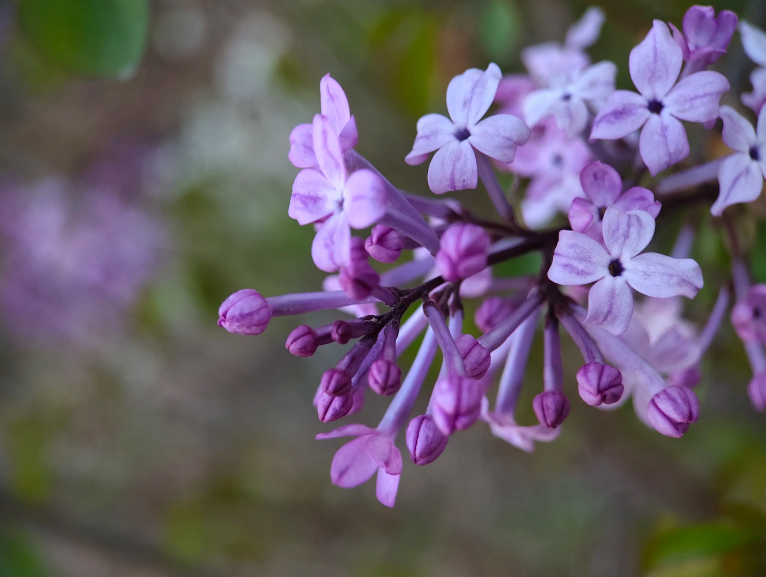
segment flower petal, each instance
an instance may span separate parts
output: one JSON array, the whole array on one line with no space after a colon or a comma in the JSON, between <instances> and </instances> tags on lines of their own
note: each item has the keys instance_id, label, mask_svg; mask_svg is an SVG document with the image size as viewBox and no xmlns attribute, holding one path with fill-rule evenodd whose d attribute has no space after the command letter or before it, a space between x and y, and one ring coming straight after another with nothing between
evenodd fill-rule
<instances>
[{"instance_id":1,"label":"flower petal","mask_svg":"<svg viewBox=\"0 0 766 577\"><path fill-rule=\"evenodd\" d=\"M484 119L471 129L471 135L468 140L474 148L490 157L505 163L513 162L517 147L526 143L530 138L530 129L519 119L510 115L502 115L498 114Z\"/></svg>"},{"instance_id":2,"label":"flower petal","mask_svg":"<svg viewBox=\"0 0 766 577\"><path fill-rule=\"evenodd\" d=\"M483 117L493 102L501 76L500 69L492 62L485 71L470 69L464 73L453 78L448 86L447 93L447 107L450 115L455 124L462 127L471 127Z\"/></svg>"},{"instance_id":3,"label":"flower petal","mask_svg":"<svg viewBox=\"0 0 766 577\"><path fill-rule=\"evenodd\" d=\"M367 228L380 220L386 212L386 190L385 185L380 176L371 170L367 169L360 169L351 174L347 182L344 192L344 211L351 227L358 229Z\"/></svg>"},{"instance_id":4,"label":"flower petal","mask_svg":"<svg viewBox=\"0 0 766 577\"><path fill-rule=\"evenodd\" d=\"M386 470L386 472L392 475L397 475L401 473L402 469L402 458L399 449L395 446L393 441L389 436L382 434L376 434L367 437L366 447L370 457L375 463L379 467Z\"/></svg>"},{"instance_id":5,"label":"flower petal","mask_svg":"<svg viewBox=\"0 0 766 577\"><path fill-rule=\"evenodd\" d=\"M444 116L439 114L429 114L420 118L417 123L417 135L413 145L412 151L405 157L405 162L411 165L419 164L423 162L429 153L439 149L447 144L456 140L454 135L456 128L452 121Z\"/></svg>"},{"instance_id":6,"label":"flower petal","mask_svg":"<svg viewBox=\"0 0 766 577\"><path fill-rule=\"evenodd\" d=\"M562 95L562 91L558 89L540 89L532 92L525 97L522 106L525 122L531 127L535 126L545 117L552 113L553 106L559 101Z\"/></svg>"},{"instance_id":7,"label":"flower petal","mask_svg":"<svg viewBox=\"0 0 766 577\"><path fill-rule=\"evenodd\" d=\"M753 61L761 66L766 66L766 33L754 26L746 22L742 21L739 25L740 36L743 48L745 52Z\"/></svg>"},{"instance_id":8,"label":"flower petal","mask_svg":"<svg viewBox=\"0 0 766 577\"><path fill-rule=\"evenodd\" d=\"M572 230L578 232L585 232L596 216L594 206L589 200L578 198L573 200L567 215Z\"/></svg>"},{"instance_id":9,"label":"flower petal","mask_svg":"<svg viewBox=\"0 0 766 577\"><path fill-rule=\"evenodd\" d=\"M750 74L750 81L753 88L752 92L748 93L741 94L741 100L745 105L756 113L761 111L766 100L766 69L762 68L757 68Z\"/></svg>"},{"instance_id":10,"label":"flower petal","mask_svg":"<svg viewBox=\"0 0 766 577\"><path fill-rule=\"evenodd\" d=\"M590 136L590 140L599 139L612 140L622 138L641 128L651 115L648 109L647 100L640 95L629 91L618 90L612 94L596 116Z\"/></svg>"},{"instance_id":11,"label":"flower petal","mask_svg":"<svg viewBox=\"0 0 766 577\"><path fill-rule=\"evenodd\" d=\"M320 114L314 116L313 129L313 137L314 151L319 166L326 179L339 190L343 190L347 174L340 145L339 135L334 129L329 119Z\"/></svg>"},{"instance_id":12,"label":"flower petal","mask_svg":"<svg viewBox=\"0 0 766 577\"><path fill-rule=\"evenodd\" d=\"M607 207L612 205L620 195L622 188L622 181L616 170L608 165L597 161L589 164L584 168L580 174L580 180L583 190L587 196L596 207Z\"/></svg>"},{"instance_id":13,"label":"flower petal","mask_svg":"<svg viewBox=\"0 0 766 577\"><path fill-rule=\"evenodd\" d=\"M333 484L345 488L352 488L360 485L370 479L377 469L377 466L369 456L366 445L368 436L362 436L345 444L336 452L331 465L331 477Z\"/></svg>"},{"instance_id":14,"label":"flower petal","mask_svg":"<svg viewBox=\"0 0 766 577\"><path fill-rule=\"evenodd\" d=\"M766 142L766 109L762 108L761 109L758 116L756 128L757 138L760 143Z\"/></svg>"},{"instance_id":15,"label":"flower petal","mask_svg":"<svg viewBox=\"0 0 766 577\"><path fill-rule=\"evenodd\" d=\"M627 330L633 311L633 299L631 291L624 279L607 275L591 287L588 297L588 314L584 322L594 325L599 326L616 335L622 334Z\"/></svg>"},{"instance_id":16,"label":"flower petal","mask_svg":"<svg viewBox=\"0 0 766 577\"><path fill-rule=\"evenodd\" d=\"M674 85L680 73L683 61L682 50L673 39L667 26L664 22L655 19L652 29L643 41L631 50L629 58L629 68L631 77L638 90L645 98L662 100Z\"/></svg>"},{"instance_id":17,"label":"flower petal","mask_svg":"<svg viewBox=\"0 0 766 577\"><path fill-rule=\"evenodd\" d=\"M605 17L603 11L597 7L589 7L578 21L573 24L567 31L565 45L570 48L582 49L590 46L598 40Z\"/></svg>"},{"instance_id":18,"label":"flower petal","mask_svg":"<svg viewBox=\"0 0 766 577\"><path fill-rule=\"evenodd\" d=\"M722 138L725 144L734 151L745 153L749 152L750 147L756 143L756 133L751 123L729 106L722 106L720 109L720 116L723 121L723 127Z\"/></svg>"},{"instance_id":19,"label":"flower petal","mask_svg":"<svg viewBox=\"0 0 766 577\"><path fill-rule=\"evenodd\" d=\"M748 154L738 153L732 155L724 160L719 168L719 195L711 208L711 215L720 216L726 207L734 204L751 202L760 196L763 186L763 177L758 163L750 158Z\"/></svg>"},{"instance_id":20,"label":"flower petal","mask_svg":"<svg viewBox=\"0 0 766 577\"><path fill-rule=\"evenodd\" d=\"M388 507L394 507L397 493L401 474L393 475L388 474L384 469L378 469L376 485L376 496L380 503Z\"/></svg>"},{"instance_id":21,"label":"flower petal","mask_svg":"<svg viewBox=\"0 0 766 577\"><path fill-rule=\"evenodd\" d=\"M559 233L559 240L554 252L553 260L548 272L548 278L555 283L562 285L582 285L597 281L608 274L607 268L610 261L610 257L599 243L582 233L564 230Z\"/></svg>"},{"instance_id":22,"label":"flower petal","mask_svg":"<svg viewBox=\"0 0 766 577\"><path fill-rule=\"evenodd\" d=\"M661 209L661 202L655 201L653 193L647 189L640 187L633 187L620 196L612 205L624 212L632 210L639 210L646 211L653 218L657 217Z\"/></svg>"},{"instance_id":23,"label":"flower petal","mask_svg":"<svg viewBox=\"0 0 766 577\"><path fill-rule=\"evenodd\" d=\"M304 169L298 173L293 183L292 194L288 211L288 215L303 225L325 218L333 212L341 199L341 195L322 173L312 169Z\"/></svg>"},{"instance_id":24,"label":"flower petal","mask_svg":"<svg viewBox=\"0 0 766 577\"><path fill-rule=\"evenodd\" d=\"M552 110L559 128L572 136L576 135L583 131L587 124L589 116L589 112L587 106L583 100L579 98L572 97L570 100L566 101L561 100L555 103Z\"/></svg>"},{"instance_id":25,"label":"flower petal","mask_svg":"<svg viewBox=\"0 0 766 577\"><path fill-rule=\"evenodd\" d=\"M589 58L583 51L564 47L551 42L530 46L523 50L521 57L522 62L532 78L541 86L548 87L560 86L571 78L573 74L587 67L589 63Z\"/></svg>"},{"instance_id":26,"label":"flower petal","mask_svg":"<svg viewBox=\"0 0 766 577\"><path fill-rule=\"evenodd\" d=\"M611 94L615 89L615 80L617 72L617 68L615 64L609 61L602 61L587 68L575 78L570 88L572 93L585 100L603 103Z\"/></svg>"},{"instance_id":27,"label":"flower petal","mask_svg":"<svg viewBox=\"0 0 766 577\"><path fill-rule=\"evenodd\" d=\"M339 137L342 152L343 151L347 151L355 147L358 142L358 132L356 124L355 117L351 116L349 120L340 132Z\"/></svg>"},{"instance_id":28,"label":"flower petal","mask_svg":"<svg viewBox=\"0 0 766 577\"><path fill-rule=\"evenodd\" d=\"M701 71L688 76L677 83L662 101L670 114L680 119L693 122L706 122L717 119L720 111L719 102L722 94L730 89L729 83L723 75L713 71Z\"/></svg>"},{"instance_id":29,"label":"flower petal","mask_svg":"<svg viewBox=\"0 0 766 577\"><path fill-rule=\"evenodd\" d=\"M317 162L313 148L313 128L312 124L305 123L297 126L292 130L289 138L290 144L290 150L288 154L288 158L293 165L299 168L308 168L317 166Z\"/></svg>"},{"instance_id":30,"label":"flower petal","mask_svg":"<svg viewBox=\"0 0 766 577\"><path fill-rule=\"evenodd\" d=\"M316 266L326 272L335 272L342 266L347 264L349 260L350 244L350 229L344 212L333 213L329 219L322 224L315 237L312 246L312 257Z\"/></svg>"},{"instance_id":31,"label":"flower petal","mask_svg":"<svg viewBox=\"0 0 766 577\"><path fill-rule=\"evenodd\" d=\"M670 373L683 370L692 366L698 361L700 350L696 340L688 334L674 327L663 333L651 347L649 360L656 369L663 373Z\"/></svg>"},{"instance_id":32,"label":"flower petal","mask_svg":"<svg viewBox=\"0 0 766 577\"><path fill-rule=\"evenodd\" d=\"M324 440L333 438L337 438L349 436L359 436L375 434L376 430L361 424L348 424L337 428L329 432L317 434L315 438L318 440Z\"/></svg>"},{"instance_id":33,"label":"flower petal","mask_svg":"<svg viewBox=\"0 0 766 577\"><path fill-rule=\"evenodd\" d=\"M639 146L641 156L652 176L656 176L661 171L686 158L689 153L689 144L684 127L681 122L663 111L663 114L651 114L640 135Z\"/></svg>"},{"instance_id":34,"label":"flower petal","mask_svg":"<svg viewBox=\"0 0 766 577\"><path fill-rule=\"evenodd\" d=\"M632 288L645 295L658 298L665 298L682 295L692 299L703 286L703 279L701 270L697 262L691 259L675 259L671 257L655 253L646 253L637 256L624 264L625 270L622 275Z\"/></svg>"},{"instance_id":35,"label":"flower petal","mask_svg":"<svg viewBox=\"0 0 766 577\"><path fill-rule=\"evenodd\" d=\"M320 82L321 114L327 117L335 130L336 134L340 135L350 118L350 111L347 98L340 84L329 75L331 74L326 74Z\"/></svg>"},{"instance_id":36,"label":"flower petal","mask_svg":"<svg viewBox=\"0 0 766 577\"><path fill-rule=\"evenodd\" d=\"M455 140L438 150L432 159L428 172L428 180L429 186L434 193L439 194L451 191L477 188L478 172L474 150L468 141L459 142Z\"/></svg>"},{"instance_id":37,"label":"flower petal","mask_svg":"<svg viewBox=\"0 0 766 577\"><path fill-rule=\"evenodd\" d=\"M633 210L624 212L613 206L606 209L603 221L603 234L605 243L612 256L620 258L624 267L626 261L632 258L646 248L655 233L655 221L648 213L642 210Z\"/></svg>"}]
</instances>

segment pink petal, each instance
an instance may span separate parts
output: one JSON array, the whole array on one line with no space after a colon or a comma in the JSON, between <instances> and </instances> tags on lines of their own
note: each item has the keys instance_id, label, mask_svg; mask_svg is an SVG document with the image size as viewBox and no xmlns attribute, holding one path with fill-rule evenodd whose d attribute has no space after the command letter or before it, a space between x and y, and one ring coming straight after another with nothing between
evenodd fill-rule
<instances>
[{"instance_id":1,"label":"pink petal","mask_svg":"<svg viewBox=\"0 0 766 577\"><path fill-rule=\"evenodd\" d=\"M746 22L742 21L739 25L740 36L743 48L745 52L753 61L761 66L766 66L766 33L754 26Z\"/></svg>"},{"instance_id":2,"label":"pink petal","mask_svg":"<svg viewBox=\"0 0 766 577\"><path fill-rule=\"evenodd\" d=\"M329 432L317 434L315 438L318 440L323 440L351 436L359 436L375 434L377 431L361 424L348 424L337 428Z\"/></svg>"},{"instance_id":3,"label":"pink petal","mask_svg":"<svg viewBox=\"0 0 766 577\"><path fill-rule=\"evenodd\" d=\"M329 219L322 224L315 237L312 246L312 257L316 266L326 272L335 272L348 263L350 247L350 229L344 212L333 213Z\"/></svg>"},{"instance_id":4,"label":"pink petal","mask_svg":"<svg viewBox=\"0 0 766 577\"><path fill-rule=\"evenodd\" d=\"M377 434L367 437L366 447L370 457L375 463L379 467L386 470L386 472L392 475L396 475L401 474L402 468L402 460L400 451L394 444L392 439L388 436L383 434Z\"/></svg>"},{"instance_id":5,"label":"pink petal","mask_svg":"<svg viewBox=\"0 0 766 577\"><path fill-rule=\"evenodd\" d=\"M582 49L590 46L598 40L605 17L603 11L597 7L590 7L577 22L568 29L566 36L566 47Z\"/></svg>"},{"instance_id":6,"label":"pink petal","mask_svg":"<svg viewBox=\"0 0 766 577\"><path fill-rule=\"evenodd\" d=\"M608 61L602 61L587 68L575 79L571 87L572 92L582 99L592 101L603 102L608 98L615 89L615 80L617 72L617 68L615 64Z\"/></svg>"},{"instance_id":7,"label":"pink petal","mask_svg":"<svg viewBox=\"0 0 766 577\"><path fill-rule=\"evenodd\" d=\"M347 98L340 84L329 75L331 74L326 74L320 82L321 114L328 118L337 135L340 135L342 131L350 119L350 111Z\"/></svg>"},{"instance_id":8,"label":"pink petal","mask_svg":"<svg viewBox=\"0 0 766 577\"><path fill-rule=\"evenodd\" d=\"M455 135L456 128L452 121L440 114L429 114L420 118L417 123L417 135L413 145L412 151L405 157L405 162L411 165L416 165L421 163L427 158L427 154L439 149L449 143L455 141Z\"/></svg>"},{"instance_id":9,"label":"pink petal","mask_svg":"<svg viewBox=\"0 0 766 577\"><path fill-rule=\"evenodd\" d=\"M624 279L607 275L591 287L588 298L588 314L585 322L601 327L616 335L622 334L627 330L633 311L633 299L631 291Z\"/></svg>"},{"instance_id":10,"label":"pink petal","mask_svg":"<svg viewBox=\"0 0 766 577\"><path fill-rule=\"evenodd\" d=\"M680 73L683 61L682 50L672 38L667 26L664 22L655 19L652 29L641 43L632 49L629 58L629 68L631 77L638 91L649 100L654 99L662 100L674 85Z\"/></svg>"},{"instance_id":11,"label":"pink petal","mask_svg":"<svg viewBox=\"0 0 766 577\"><path fill-rule=\"evenodd\" d=\"M646 211L653 218L657 217L661 209L661 202L655 201L653 193L647 189L640 187L633 187L620 196L612 205L624 212L632 210L639 210Z\"/></svg>"},{"instance_id":12,"label":"pink petal","mask_svg":"<svg viewBox=\"0 0 766 577\"><path fill-rule=\"evenodd\" d=\"M663 114L651 114L640 135L639 146L641 156L652 176L656 176L661 171L686 158L689 153L689 144L684 127L681 122L663 111Z\"/></svg>"},{"instance_id":13,"label":"pink petal","mask_svg":"<svg viewBox=\"0 0 766 577\"><path fill-rule=\"evenodd\" d=\"M347 151L355 147L358 142L358 134L355 117L351 116L349 120L339 134L339 138L342 151Z\"/></svg>"},{"instance_id":14,"label":"pink petal","mask_svg":"<svg viewBox=\"0 0 766 577\"><path fill-rule=\"evenodd\" d=\"M610 257L599 243L582 233L564 230L559 233L559 240L554 252L553 260L548 272L548 278L555 283L562 285L582 285L597 281L608 274L607 268L610 262Z\"/></svg>"},{"instance_id":15,"label":"pink petal","mask_svg":"<svg viewBox=\"0 0 766 577\"><path fill-rule=\"evenodd\" d=\"M535 126L545 117L551 114L553 106L560 101L562 94L561 90L544 89L534 91L527 95L523 102L522 108L525 122L531 127Z\"/></svg>"},{"instance_id":16,"label":"pink petal","mask_svg":"<svg viewBox=\"0 0 766 577\"><path fill-rule=\"evenodd\" d=\"M655 221L647 212L640 210L635 210L624 212L613 206L606 209L603 221L603 233L605 243L612 256L621 258L623 261L632 258L646 248L655 233Z\"/></svg>"},{"instance_id":17,"label":"pink petal","mask_svg":"<svg viewBox=\"0 0 766 577\"><path fill-rule=\"evenodd\" d=\"M669 113L680 119L693 122L704 122L715 120L719 114L719 102L722 94L729 90L729 83L723 75L713 71L702 71L690 75L678 82L662 101Z\"/></svg>"},{"instance_id":18,"label":"pink petal","mask_svg":"<svg viewBox=\"0 0 766 577\"><path fill-rule=\"evenodd\" d=\"M290 135L290 150L288 154L288 158L293 165L299 168L309 168L317 166L317 162L313 148L313 128L312 124L305 123L297 126L293 129Z\"/></svg>"},{"instance_id":19,"label":"pink petal","mask_svg":"<svg viewBox=\"0 0 766 577\"><path fill-rule=\"evenodd\" d=\"M720 216L726 207L735 204L752 202L760 196L763 186L763 176L758 163L750 158L747 153L738 153L732 155L724 160L719 168L719 195L711 208L711 215Z\"/></svg>"},{"instance_id":20,"label":"pink petal","mask_svg":"<svg viewBox=\"0 0 766 577\"><path fill-rule=\"evenodd\" d=\"M616 170L608 165L597 161L589 164L584 168L580 174L580 180L583 190L587 196L596 207L606 207L611 206L620 195L622 188L622 181Z\"/></svg>"},{"instance_id":21,"label":"pink petal","mask_svg":"<svg viewBox=\"0 0 766 577\"><path fill-rule=\"evenodd\" d=\"M340 145L339 136L328 118L320 114L314 116L313 134L314 151L319 167L329 182L333 184L338 190L342 190L345 184L347 174Z\"/></svg>"},{"instance_id":22,"label":"pink petal","mask_svg":"<svg viewBox=\"0 0 766 577\"><path fill-rule=\"evenodd\" d=\"M386 212L386 190L385 185L380 176L371 170L361 169L352 173L348 179L344 192L344 211L351 227L358 229L367 228L380 220Z\"/></svg>"},{"instance_id":23,"label":"pink petal","mask_svg":"<svg viewBox=\"0 0 766 577\"><path fill-rule=\"evenodd\" d=\"M311 169L304 169L298 173L293 183L292 194L288 211L288 215L303 225L325 218L332 213L342 197L332 184L318 171Z\"/></svg>"},{"instance_id":24,"label":"pink petal","mask_svg":"<svg viewBox=\"0 0 766 577\"><path fill-rule=\"evenodd\" d=\"M428 173L428 181L430 189L437 194L441 194L451 191L477 188L478 172L474 151L468 140L461 142L455 140L438 150L431 160Z\"/></svg>"},{"instance_id":25,"label":"pink petal","mask_svg":"<svg viewBox=\"0 0 766 577\"><path fill-rule=\"evenodd\" d=\"M475 69L469 69L464 73L453 78L448 87L447 94L447 107L450 115L455 124L462 127L471 127L483 117L493 102L499 82L502 74L496 64L492 63L488 67L486 71Z\"/></svg>"},{"instance_id":26,"label":"pink petal","mask_svg":"<svg viewBox=\"0 0 766 577\"><path fill-rule=\"evenodd\" d=\"M577 198L573 200L567 215L571 226L572 230L578 232L585 232L596 216L594 206L589 200Z\"/></svg>"},{"instance_id":27,"label":"pink petal","mask_svg":"<svg viewBox=\"0 0 766 577\"><path fill-rule=\"evenodd\" d=\"M373 462L368 453L366 445L367 437L363 436L348 442L336 452L331 465L331 477L333 484L345 488L352 488L360 485L370 479L377 469L377 465Z\"/></svg>"},{"instance_id":28,"label":"pink petal","mask_svg":"<svg viewBox=\"0 0 766 577\"><path fill-rule=\"evenodd\" d=\"M495 115L482 120L471 129L471 135L468 140L474 148L490 157L505 163L513 162L517 147L526 143L530 138L530 129L519 119L510 115Z\"/></svg>"},{"instance_id":29,"label":"pink petal","mask_svg":"<svg viewBox=\"0 0 766 577\"><path fill-rule=\"evenodd\" d=\"M612 94L596 116L590 136L590 140L599 139L612 140L622 138L639 129L647 120L651 114L648 109L648 104L646 99L640 95L633 92L618 90Z\"/></svg>"},{"instance_id":30,"label":"pink petal","mask_svg":"<svg viewBox=\"0 0 766 577\"><path fill-rule=\"evenodd\" d=\"M390 475L383 469L378 469L378 472L376 484L376 496L380 503L388 507L394 507L401 474L395 475Z\"/></svg>"},{"instance_id":31,"label":"pink petal","mask_svg":"<svg viewBox=\"0 0 766 577\"><path fill-rule=\"evenodd\" d=\"M635 290L650 297L665 298L682 295L693 299L704 284L701 270L698 264L693 259L678 259L655 253L645 253L635 257L625 264L624 278Z\"/></svg>"},{"instance_id":32,"label":"pink petal","mask_svg":"<svg viewBox=\"0 0 766 577\"><path fill-rule=\"evenodd\" d=\"M729 106L722 106L720 109L720 116L723 121L723 127L722 138L725 144L730 148L738 152L747 153L751 147L756 143L756 134L751 123Z\"/></svg>"}]
</instances>

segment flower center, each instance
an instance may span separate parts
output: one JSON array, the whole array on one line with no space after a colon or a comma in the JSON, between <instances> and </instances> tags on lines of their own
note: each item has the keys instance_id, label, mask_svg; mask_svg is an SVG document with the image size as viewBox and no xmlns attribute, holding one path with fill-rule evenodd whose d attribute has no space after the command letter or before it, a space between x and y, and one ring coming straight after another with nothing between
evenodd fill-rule
<instances>
[{"instance_id":1,"label":"flower center","mask_svg":"<svg viewBox=\"0 0 766 577\"><path fill-rule=\"evenodd\" d=\"M624 267L618 259L613 259L608 266L608 270L610 274L614 277L619 277L624 271Z\"/></svg>"},{"instance_id":2,"label":"flower center","mask_svg":"<svg viewBox=\"0 0 766 577\"><path fill-rule=\"evenodd\" d=\"M759 319L761 316L762 312L760 308L758 307L754 307L752 311L752 318L755 319Z\"/></svg>"},{"instance_id":3,"label":"flower center","mask_svg":"<svg viewBox=\"0 0 766 577\"><path fill-rule=\"evenodd\" d=\"M655 114L659 114L665 106L657 99L653 99L648 102L648 109L651 113Z\"/></svg>"},{"instance_id":4,"label":"flower center","mask_svg":"<svg viewBox=\"0 0 766 577\"><path fill-rule=\"evenodd\" d=\"M458 128L454 134L457 140L461 142L467 140L471 135L470 131L466 128Z\"/></svg>"},{"instance_id":5,"label":"flower center","mask_svg":"<svg viewBox=\"0 0 766 577\"><path fill-rule=\"evenodd\" d=\"M757 146L754 146L749 149L749 155L752 160L756 161L756 162L760 160L760 154L759 150Z\"/></svg>"},{"instance_id":6,"label":"flower center","mask_svg":"<svg viewBox=\"0 0 766 577\"><path fill-rule=\"evenodd\" d=\"M561 154L556 154L552 159L552 163L554 167L561 167L563 164L563 158Z\"/></svg>"},{"instance_id":7,"label":"flower center","mask_svg":"<svg viewBox=\"0 0 766 577\"><path fill-rule=\"evenodd\" d=\"M571 100L572 96L572 95L568 93L564 93L561 98L562 100L566 102Z\"/></svg>"},{"instance_id":8,"label":"flower center","mask_svg":"<svg viewBox=\"0 0 766 577\"><path fill-rule=\"evenodd\" d=\"M598 210L598 214L599 220L603 220L607 207L599 207Z\"/></svg>"}]
</instances>

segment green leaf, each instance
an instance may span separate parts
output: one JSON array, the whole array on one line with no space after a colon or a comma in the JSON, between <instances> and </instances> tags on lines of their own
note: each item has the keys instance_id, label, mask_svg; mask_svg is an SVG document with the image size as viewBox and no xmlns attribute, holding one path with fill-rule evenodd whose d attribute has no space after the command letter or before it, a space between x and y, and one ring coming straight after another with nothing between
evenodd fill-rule
<instances>
[{"instance_id":1,"label":"green leaf","mask_svg":"<svg viewBox=\"0 0 766 577\"><path fill-rule=\"evenodd\" d=\"M134 75L140 63L145 46L149 13L148 0L19 0L18 17L20 28L26 37L43 55L68 71L89 76L108 77L126 79Z\"/></svg>"},{"instance_id":2,"label":"green leaf","mask_svg":"<svg viewBox=\"0 0 766 577\"><path fill-rule=\"evenodd\" d=\"M509 0L490 0L483 8L480 21L480 32L479 39L486 53L492 61L500 63L507 63L514 54L514 50L520 38L521 32L520 27L522 20L514 3Z\"/></svg>"},{"instance_id":3,"label":"green leaf","mask_svg":"<svg viewBox=\"0 0 766 577\"><path fill-rule=\"evenodd\" d=\"M12 577L46 577L50 574L44 565L39 555L27 541L18 535L0 533L0 575Z\"/></svg>"}]
</instances>

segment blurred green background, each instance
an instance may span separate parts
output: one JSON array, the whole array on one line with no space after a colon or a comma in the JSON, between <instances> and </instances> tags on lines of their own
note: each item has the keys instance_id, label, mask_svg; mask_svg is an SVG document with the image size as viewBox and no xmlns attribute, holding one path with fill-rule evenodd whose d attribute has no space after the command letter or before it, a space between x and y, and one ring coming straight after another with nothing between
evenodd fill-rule
<instances>
[{"instance_id":1,"label":"blurred green background","mask_svg":"<svg viewBox=\"0 0 766 577\"><path fill-rule=\"evenodd\" d=\"M215 326L217 306L233 290L251 286L266 295L320 289L323 276L310 262L311 227L300 227L286 215L294 169L287 160L289 130L318 111L318 83L329 71L345 88L360 131L359 151L400 187L426 194L426 168L404 165L420 114L444 111L445 86L454 74L495 61L507 72L520 71L519 51L530 43L562 39L568 26L589 6L587 2L559 0L23 0L1 4L0 161L4 176L27 184L56 176L78 184L112 147L127 143L150 152L151 186L142 187L142 205L166 227L160 266L118 328L106 331L85 347L70 338L52 342L22 338L6 323L0 347L0 577L330 576L337 577L493 576L702 577L766 574L766 425L745 396L749 367L731 327L724 328L703 366L702 418L681 441L665 438L639 424L630 407L602 413L575 401L562 436L529 456L491 436L483 424L455 436L437 462L422 469L406 462L395 510L378 505L371 484L350 491L331 486L328 467L338 443L313 441L315 433L331 428L318 423L311 402L320 374L341 355L326 347L309 359L292 358L284 349L284 338L295 324L328 322L336 313L274 320L266 334L252 339L231 335ZM603 0L607 20L600 40L590 51L594 60L611 59L620 67L618 82L628 88L627 56L657 17L679 24L690 2L675 0ZM712 288L724 281L726 256L716 231L705 227L697 252ZM736 37L721 67L738 93L748 89L749 64ZM764 28L766 1L714 2ZM756 275L766 281L766 236L750 221ZM541 350L535 346L523 404L540 385ZM716 295L710 287L687 310L699 323ZM370 398L360 421L373 426L386 404ZM458 196L479 213L488 209L483 194L466 192ZM565 343L570 378L578 363L571 343ZM129 181L135 170L126 164L118 178ZM711 145L692 143L699 160Z\"/></svg>"}]
</instances>

